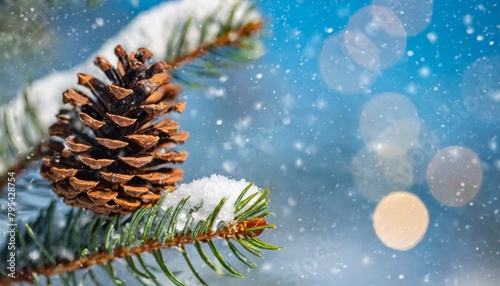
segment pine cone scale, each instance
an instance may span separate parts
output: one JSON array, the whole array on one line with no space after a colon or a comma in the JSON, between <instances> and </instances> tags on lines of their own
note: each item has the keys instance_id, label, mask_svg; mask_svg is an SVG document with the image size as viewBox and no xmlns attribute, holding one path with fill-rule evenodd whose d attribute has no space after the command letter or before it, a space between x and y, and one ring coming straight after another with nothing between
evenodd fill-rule
<instances>
[{"instance_id":1,"label":"pine cone scale","mask_svg":"<svg viewBox=\"0 0 500 286\"><path fill-rule=\"evenodd\" d=\"M129 145L129 143L124 141L111 139L107 138L100 138L96 137L95 140L100 144L106 148L112 150L120 149L125 147Z\"/></svg>"},{"instance_id":2,"label":"pine cone scale","mask_svg":"<svg viewBox=\"0 0 500 286\"><path fill-rule=\"evenodd\" d=\"M153 203L159 200L161 196L162 195L155 193L149 192L140 196L141 201L142 201L146 203Z\"/></svg>"},{"instance_id":3,"label":"pine cone scale","mask_svg":"<svg viewBox=\"0 0 500 286\"><path fill-rule=\"evenodd\" d=\"M94 130L97 130L106 124L105 122L98 120L85 113L80 113L80 117L83 121L84 124Z\"/></svg>"},{"instance_id":4,"label":"pine cone scale","mask_svg":"<svg viewBox=\"0 0 500 286\"><path fill-rule=\"evenodd\" d=\"M75 175L77 172L77 170L72 168L68 169L60 168L56 167L52 167L50 168L51 174L55 175L54 176L54 181L58 181L63 180L67 178L75 176Z\"/></svg>"},{"instance_id":5,"label":"pine cone scale","mask_svg":"<svg viewBox=\"0 0 500 286\"><path fill-rule=\"evenodd\" d=\"M178 177L182 177L182 174L172 174L157 172L150 172L152 173L142 174L135 175L154 184L161 185L165 185L165 184L169 185L176 181L180 178Z\"/></svg>"},{"instance_id":6,"label":"pine cone scale","mask_svg":"<svg viewBox=\"0 0 500 286\"><path fill-rule=\"evenodd\" d=\"M87 151L91 146L86 144L80 143L75 142L71 137L67 137L66 140L66 144L71 151L78 153Z\"/></svg>"},{"instance_id":7,"label":"pine cone scale","mask_svg":"<svg viewBox=\"0 0 500 286\"><path fill-rule=\"evenodd\" d=\"M136 122L138 120L135 118L131 118L123 116L113 114L109 113L106 113L106 115L112 122L121 127L128 127Z\"/></svg>"},{"instance_id":8,"label":"pine cone scale","mask_svg":"<svg viewBox=\"0 0 500 286\"><path fill-rule=\"evenodd\" d=\"M166 153L159 153L159 152L154 154L154 157L159 159L165 162L181 163L185 161L186 160L188 155L187 152L183 151L178 152L170 151Z\"/></svg>"},{"instance_id":9,"label":"pine cone scale","mask_svg":"<svg viewBox=\"0 0 500 286\"><path fill-rule=\"evenodd\" d=\"M113 159L104 159L106 158L100 159L95 159L90 156L84 155L78 155L78 157L83 164L95 170L99 170L112 164L115 162Z\"/></svg>"},{"instance_id":10,"label":"pine cone scale","mask_svg":"<svg viewBox=\"0 0 500 286\"><path fill-rule=\"evenodd\" d=\"M160 138L160 137L154 135L138 134L131 134L133 135L128 135L124 137L132 141L141 147L146 149L152 146L156 145Z\"/></svg>"},{"instance_id":11,"label":"pine cone scale","mask_svg":"<svg viewBox=\"0 0 500 286\"><path fill-rule=\"evenodd\" d=\"M78 92L73 89L69 89L63 93L63 101L64 103L68 103L75 107L90 103L90 99L82 93Z\"/></svg>"},{"instance_id":12,"label":"pine cone scale","mask_svg":"<svg viewBox=\"0 0 500 286\"><path fill-rule=\"evenodd\" d=\"M141 195L146 194L149 190L149 188L148 187L138 186L140 187L127 185L122 185L122 187L125 193L133 197L138 197Z\"/></svg>"},{"instance_id":13,"label":"pine cone scale","mask_svg":"<svg viewBox=\"0 0 500 286\"><path fill-rule=\"evenodd\" d=\"M108 205L109 202L113 200L118 196L118 192L109 190L94 190L87 192L88 197L96 204L99 206L104 206Z\"/></svg>"},{"instance_id":14,"label":"pine cone scale","mask_svg":"<svg viewBox=\"0 0 500 286\"><path fill-rule=\"evenodd\" d=\"M129 175L117 173L100 171L102 178L111 183L115 183L124 184L131 180L134 176L135 175Z\"/></svg>"},{"instance_id":15,"label":"pine cone scale","mask_svg":"<svg viewBox=\"0 0 500 286\"><path fill-rule=\"evenodd\" d=\"M144 166L151 162L153 160L153 156L135 157L131 157L119 156L118 158L122 161L128 165L137 169L139 169Z\"/></svg>"},{"instance_id":16,"label":"pine cone scale","mask_svg":"<svg viewBox=\"0 0 500 286\"><path fill-rule=\"evenodd\" d=\"M70 185L77 191L81 192L91 190L99 184L99 181L90 181L79 179L75 177L70 177L69 180Z\"/></svg>"},{"instance_id":17,"label":"pine cone scale","mask_svg":"<svg viewBox=\"0 0 500 286\"><path fill-rule=\"evenodd\" d=\"M113 86L112 84L108 86L110 91L116 99L121 100L133 94L133 90L124 88L114 85Z\"/></svg>"}]
</instances>

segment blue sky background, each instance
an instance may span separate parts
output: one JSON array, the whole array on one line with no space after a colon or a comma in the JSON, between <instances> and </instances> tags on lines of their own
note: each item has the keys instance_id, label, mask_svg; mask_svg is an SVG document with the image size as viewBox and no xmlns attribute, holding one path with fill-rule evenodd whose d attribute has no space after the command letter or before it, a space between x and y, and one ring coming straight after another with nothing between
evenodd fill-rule
<instances>
[{"instance_id":1,"label":"blue sky background","mask_svg":"<svg viewBox=\"0 0 500 286\"><path fill-rule=\"evenodd\" d=\"M320 54L325 42L331 35L344 29L350 18L360 9L369 5L370 1L304 1L256 1L266 21L263 36L266 52L262 58L244 68L228 71L218 80L209 81L206 90L184 90L187 107L186 112L178 118L183 129L192 133L189 141L182 147L189 152L189 160L184 164L185 182L215 173L256 182L258 186L271 188L271 208L275 214L268 220L278 228L263 234L264 239L286 247L283 251L267 253L261 267L248 273L249 279L229 282L234 285L333 285L498 285L500 278L500 227L500 154L497 147L500 128L500 100L488 102L473 111L467 110L465 90L474 90L481 84L464 76L469 66L482 56L494 69L486 73L480 65L473 73L488 77L490 91L500 93L500 8L496 1L435 1L431 21L427 28L415 36L408 36L404 56L391 67L377 72L377 77L366 93L345 95L328 87L320 71ZM384 91L405 95L416 108L421 126L420 139L433 134L440 137L425 163L414 166L414 181L404 190L416 194L424 203L429 213L430 221L426 234L417 246L407 251L397 251L386 246L377 238L372 225L372 218L377 202L361 194L352 177L352 161L357 152L366 146L359 129L361 115L368 102ZM37 77L53 70L66 69L83 61L141 11L152 7L162 1L109 1L100 8L83 10L79 6L54 11L52 24L57 27L51 49L55 51L52 55L35 60L36 66L20 67L20 71ZM472 202L462 207L448 207L433 197L425 180L426 165L433 155L447 146L461 146L473 150L481 160L483 179L480 189ZM2 79L4 85L14 85L23 80L21 76Z\"/></svg>"}]
</instances>

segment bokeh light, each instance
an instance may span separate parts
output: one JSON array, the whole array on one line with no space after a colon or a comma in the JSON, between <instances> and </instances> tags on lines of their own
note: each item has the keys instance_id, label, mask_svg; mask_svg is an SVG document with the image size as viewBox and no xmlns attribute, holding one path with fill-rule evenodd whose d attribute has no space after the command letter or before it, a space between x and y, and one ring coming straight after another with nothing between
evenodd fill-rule
<instances>
[{"instance_id":1,"label":"bokeh light","mask_svg":"<svg viewBox=\"0 0 500 286\"><path fill-rule=\"evenodd\" d=\"M374 81L377 75L374 71L368 70L358 65L346 52L344 40L344 30L331 36L327 39L325 41L319 57L319 64L322 77L329 88L344 94L356 94L368 91L371 85Z\"/></svg>"},{"instance_id":2,"label":"bokeh light","mask_svg":"<svg viewBox=\"0 0 500 286\"><path fill-rule=\"evenodd\" d=\"M373 5L358 10L350 19L347 25L345 35L345 47L355 62L364 67L371 70L377 71L391 67L405 54L406 48L406 33L401 22L396 14L390 9L386 7Z\"/></svg>"},{"instance_id":3,"label":"bokeh light","mask_svg":"<svg viewBox=\"0 0 500 286\"><path fill-rule=\"evenodd\" d=\"M345 43L346 48L348 53L356 63L370 70L377 71L381 69L381 60L375 44L367 35L361 32L357 31L353 31L347 30L344 35Z\"/></svg>"},{"instance_id":4,"label":"bokeh light","mask_svg":"<svg viewBox=\"0 0 500 286\"><path fill-rule=\"evenodd\" d=\"M389 8L397 14L402 23L407 34L407 36L412 36L416 35L422 31L430 24L433 12L433 0L421 0L417 1L399 0L372 0L372 5L377 5L384 6Z\"/></svg>"},{"instance_id":5,"label":"bokeh light","mask_svg":"<svg viewBox=\"0 0 500 286\"><path fill-rule=\"evenodd\" d=\"M411 148L415 146L418 141L420 126L419 117L416 109L412 102L405 96L395 93L382 93L375 97L366 104L362 112L360 122L360 133L369 149L375 151L378 155L389 157L400 156L404 154Z\"/></svg>"},{"instance_id":6,"label":"bokeh light","mask_svg":"<svg viewBox=\"0 0 500 286\"><path fill-rule=\"evenodd\" d=\"M460 146L451 146L442 150L436 154L428 165L426 177L429 188L434 197L442 203L448 206L455 207L462 206L470 202L478 192L481 186L483 176L483 172L480 160L477 154L473 151L467 148Z\"/></svg>"},{"instance_id":7,"label":"bokeh light","mask_svg":"<svg viewBox=\"0 0 500 286\"><path fill-rule=\"evenodd\" d=\"M409 188L413 182L413 167L406 156L386 157L379 156L367 148L359 150L353 158L351 164L351 174L357 190L360 193L366 198L377 201L381 199L389 193L393 191Z\"/></svg>"},{"instance_id":8,"label":"bokeh light","mask_svg":"<svg viewBox=\"0 0 500 286\"><path fill-rule=\"evenodd\" d=\"M468 111L478 118L490 121L496 121L500 120L500 56L496 55L495 56L483 57L478 59L465 70L462 78L461 91L464 104Z\"/></svg>"},{"instance_id":9,"label":"bokeh light","mask_svg":"<svg viewBox=\"0 0 500 286\"><path fill-rule=\"evenodd\" d=\"M373 216L373 227L378 238L388 247L398 250L407 250L416 246L424 236L429 224L429 215L426 207L422 201L415 195L411 193L398 191L389 194L378 203Z\"/></svg>"}]
</instances>

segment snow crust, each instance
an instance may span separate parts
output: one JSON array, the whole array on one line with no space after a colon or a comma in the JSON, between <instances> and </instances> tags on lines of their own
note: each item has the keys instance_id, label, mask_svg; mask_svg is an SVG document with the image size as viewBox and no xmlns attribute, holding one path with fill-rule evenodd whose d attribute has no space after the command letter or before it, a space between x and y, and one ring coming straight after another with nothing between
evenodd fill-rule
<instances>
[{"instance_id":1,"label":"snow crust","mask_svg":"<svg viewBox=\"0 0 500 286\"><path fill-rule=\"evenodd\" d=\"M179 232L185 229L190 215L193 218L187 227L194 229L197 223L201 220L206 220L224 197L227 199L215 220L212 230L216 230L218 224L221 222L228 224L234 223L235 211L234 205L238 197L241 193L250 183L243 179L238 181L218 174L212 174L211 176L196 180L186 184L181 184L173 193L164 193L167 197L161 207L164 213L170 206L176 207L183 198L190 197L182 209L177 219L176 231ZM254 185L247 191L244 198L260 191L258 187ZM248 205L250 205L258 196L257 194ZM189 214L190 210L197 209L198 210Z\"/></svg>"}]
</instances>

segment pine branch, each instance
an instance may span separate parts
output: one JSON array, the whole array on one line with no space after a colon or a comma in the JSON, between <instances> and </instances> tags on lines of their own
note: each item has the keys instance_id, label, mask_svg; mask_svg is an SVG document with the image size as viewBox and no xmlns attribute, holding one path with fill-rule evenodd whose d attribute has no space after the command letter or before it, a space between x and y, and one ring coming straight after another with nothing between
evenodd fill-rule
<instances>
[{"instance_id":1,"label":"pine branch","mask_svg":"<svg viewBox=\"0 0 500 286\"><path fill-rule=\"evenodd\" d=\"M218 48L226 47L245 48L244 44L244 40L249 39L247 38L253 36L260 31L263 25L263 22L251 22L235 30L226 31L215 39L214 41L202 45L196 49L189 52L189 53L181 55L172 59L169 63L173 68L178 68L183 65L191 61L197 60L201 57L213 51Z\"/></svg>"},{"instance_id":2,"label":"pine branch","mask_svg":"<svg viewBox=\"0 0 500 286\"><path fill-rule=\"evenodd\" d=\"M254 17L257 12L255 6L243 1L236 1L230 8L228 17L220 17L221 11L217 10L203 21L187 21L177 29L178 33L173 36L174 40L168 43L165 61L174 68L173 77L185 84L192 87L200 87L199 81L191 79L203 76L213 77L220 76L221 70L262 57L263 51L259 37L263 24L262 19ZM190 37L198 40L197 48L191 48L192 42L185 41L190 33L194 35ZM208 31L213 27L217 27L216 32Z\"/></svg>"},{"instance_id":3,"label":"pine branch","mask_svg":"<svg viewBox=\"0 0 500 286\"><path fill-rule=\"evenodd\" d=\"M116 247L111 254L107 251L94 253L88 256L79 258L75 260L70 260L59 262L53 265L48 265L31 269L27 268L20 271L22 275L15 279L15 282L28 282L33 281L34 274L46 276L58 275L60 274L111 262L117 259L131 257L141 253L150 252L160 249L183 246L200 242L205 242L210 241L216 238L231 239L240 239L252 237L255 229L247 226L253 226L259 223L261 219L255 219L251 221L245 221L235 225L229 225L218 231L205 234L199 234L195 237L190 233L183 235L176 235L173 239L163 243L159 241L148 241L141 245L133 248L127 247Z\"/></svg>"},{"instance_id":4,"label":"pine branch","mask_svg":"<svg viewBox=\"0 0 500 286\"><path fill-rule=\"evenodd\" d=\"M46 209L41 211L39 216L34 222L27 224L24 229L17 232L16 256L19 263L25 264L14 279L7 275L5 264L0 269L0 285L6 285L16 282L33 282L38 276L59 276L63 279L69 279L77 269L88 268L97 265L110 265L111 262L125 257L132 273L145 278L153 276L145 274L135 266L133 259L141 260L144 252L152 252L164 274L173 281L177 279L165 265L160 249L176 247L180 249L187 264L197 278L202 281L185 251L185 245L194 244L203 261L218 274L228 273L234 276L243 277L243 275L230 266L212 241L218 238L226 240L230 249L238 260L251 267L257 265L246 257L231 241L237 242L242 248L259 257L262 249L275 250L280 248L257 239L263 230L275 227L266 223L263 218L269 215L267 203L269 190L257 191L251 184L239 194L234 204L234 216L230 222L219 214L228 199L223 196L218 205L204 218L194 221L189 219L182 226L177 217L182 213L192 217L199 212L204 212L201 208L186 207L190 197L184 198L177 202L175 197L168 199L170 195L166 193L154 208L137 210L133 216L117 216L112 220L97 217L80 210L70 210L66 216L64 227L58 229L57 207L55 201ZM207 244L223 269L218 269L206 255L201 246L203 242ZM69 257L56 256L58 249L74 250ZM34 261L28 254L36 249L40 256ZM1 253L3 258L8 256L10 252L6 244ZM88 221L82 225L82 221Z\"/></svg>"}]
</instances>

